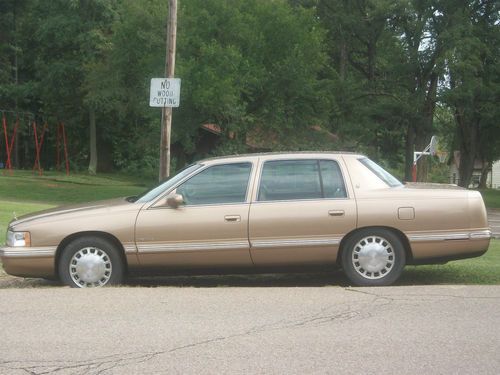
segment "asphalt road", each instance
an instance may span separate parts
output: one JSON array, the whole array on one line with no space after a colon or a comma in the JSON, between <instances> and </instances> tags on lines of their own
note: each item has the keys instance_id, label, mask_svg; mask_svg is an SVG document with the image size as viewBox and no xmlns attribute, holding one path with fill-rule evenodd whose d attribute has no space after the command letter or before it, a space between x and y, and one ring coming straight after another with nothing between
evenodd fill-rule
<instances>
[{"instance_id":1,"label":"asphalt road","mask_svg":"<svg viewBox=\"0 0 500 375\"><path fill-rule=\"evenodd\" d=\"M183 286L162 285L147 288L142 284L124 287L89 290L76 290L49 284L39 284L36 289L28 281L16 287L0 288L0 374L222 374L226 373L293 374L373 374L500 374L500 286L406 286L375 288L351 288L299 280L280 286L270 278L260 282L246 282L240 279L219 279L223 285L216 287L213 277Z\"/></svg>"}]
</instances>

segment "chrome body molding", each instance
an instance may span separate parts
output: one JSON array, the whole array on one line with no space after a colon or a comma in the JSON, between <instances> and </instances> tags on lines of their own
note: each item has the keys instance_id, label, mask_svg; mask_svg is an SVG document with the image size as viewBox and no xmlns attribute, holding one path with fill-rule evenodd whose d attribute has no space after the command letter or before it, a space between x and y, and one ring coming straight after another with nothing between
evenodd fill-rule
<instances>
[{"instance_id":1,"label":"chrome body molding","mask_svg":"<svg viewBox=\"0 0 500 375\"><path fill-rule=\"evenodd\" d=\"M208 242L186 243L138 243L137 248L139 253L147 253L170 252L175 252L206 251L217 251L224 250L245 249L249 249L249 245L248 241L229 241L225 242Z\"/></svg>"},{"instance_id":2,"label":"chrome body molding","mask_svg":"<svg viewBox=\"0 0 500 375\"><path fill-rule=\"evenodd\" d=\"M491 239L492 237L492 231L490 230L482 230L484 231L479 231L471 232L469 235L470 239Z\"/></svg>"},{"instance_id":3,"label":"chrome body molding","mask_svg":"<svg viewBox=\"0 0 500 375\"><path fill-rule=\"evenodd\" d=\"M124 243L122 244L124 249L125 253L135 253L137 252L137 248L135 244L136 243Z\"/></svg>"},{"instance_id":4,"label":"chrome body molding","mask_svg":"<svg viewBox=\"0 0 500 375\"><path fill-rule=\"evenodd\" d=\"M320 246L324 246L339 245L341 241L341 238L324 238L320 239L306 239L284 240L259 240L251 241L251 248L259 248L282 247L303 247Z\"/></svg>"},{"instance_id":5,"label":"chrome body molding","mask_svg":"<svg viewBox=\"0 0 500 375\"><path fill-rule=\"evenodd\" d=\"M456 232L428 233L424 233L413 235L408 235L409 242L426 242L445 241L464 240L487 239L491 238L492 234L491 230L483 230L479 231L472 231Z\"/></svg>"},{"instance_id":6,"label":"chrome body molding","mask_svg":"<svg viewBox=\"0 0 500 375\"><path fill-rule=\"evenodd\" d=\"M38 257L54 257L56 252L57 248L56 246L51 246L47 247L6 247L0 248L0 257L11 258Z\"/></svg>"}]
</instances>

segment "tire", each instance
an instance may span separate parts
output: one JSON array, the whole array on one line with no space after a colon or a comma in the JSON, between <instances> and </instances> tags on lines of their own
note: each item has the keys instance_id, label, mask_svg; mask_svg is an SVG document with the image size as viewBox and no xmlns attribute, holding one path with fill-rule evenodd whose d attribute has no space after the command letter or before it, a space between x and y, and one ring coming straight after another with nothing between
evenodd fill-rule
<instances>
[{"instance_id":1,"label":"tire","mask_svg":"<svg viewBox=\"0 0 500 375\"><path fill-rule=\"evenodd\" d=\"M123 278L124 270L124 265L120 253L114 244L103 238L95 236L87 236L76 239L65 247L58 263L60 280L65 284L75 288L99 287L120 284Z\"/></svg>"},{"instance_id":2,"label":"tire","mask_svg":"<svg viewBox=\"0 0 500 375\"><path fill-rule=\"evenodd\" d=\"M345 273L349 280L356 286L383 286L390 285L396 281L400 276L406 263L406 259L404 245L396 234L388 230L380 228L366 228L356 233L345 242L342 251L342 266Z\"/></svg>"}]
</instances>

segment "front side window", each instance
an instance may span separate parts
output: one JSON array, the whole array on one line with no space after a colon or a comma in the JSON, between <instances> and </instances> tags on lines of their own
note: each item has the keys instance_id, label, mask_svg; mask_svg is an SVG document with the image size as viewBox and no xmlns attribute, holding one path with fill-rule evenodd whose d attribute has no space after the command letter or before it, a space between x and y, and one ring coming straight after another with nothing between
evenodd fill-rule
<instances>
[{"instance_id":1,"label":"front side window","mask_svg":"<svg viewBox=\"0 0 500 375\"><path fill-rule=\"evenodd\" d=\"M200 164L193 164L186 167L170 178L159 185L150 190L145 192L137 197L129 197L132 198L128 201L143 203L148 202L157 197L164 192L170 189L185 178L198 169L203 166Z\"/></svg>"},{"instance_id":2,"label":"front side window","mask_svg":"<svg viewBox=\"0 0 500 375\"><path fill-rule=\"evenodd\" d=\"M251 169L251 163L234 163L228 164L212 166L200 172L176 188L177 193L182 195L186 205L221 204L230 203L242 203L246 201L246 195Z\"/></svg>"},{"instance_id":3,"label":"front side window","mask_svg":"<svg viewBox=\"0 0 500 375\"><path fill-rule=\"evenodd\" d=\"M258 196L259 201L289 200L306 199L337 198L342 198L346 197L346 193L342 176L338 165L335 161L329 160L282 160L266 162L263 167Z\"/></svg>"}]
</instances>

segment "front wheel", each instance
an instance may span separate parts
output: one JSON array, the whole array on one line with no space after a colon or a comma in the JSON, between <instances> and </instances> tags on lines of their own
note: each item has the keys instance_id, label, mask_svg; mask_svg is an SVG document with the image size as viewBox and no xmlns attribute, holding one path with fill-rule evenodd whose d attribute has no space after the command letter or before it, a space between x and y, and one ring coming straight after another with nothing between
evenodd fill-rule
<instances>
[{"instance_id":1,"label":"front wheel","mask_svg":"<svg viewBox=\"0 0 500 375\"><path fill-rule=\"evenodd\" d=\"M383 286L392 284L399 278L405 265L406 260L404 247L399 237L389 230L376 228L372 229L368 228L359 231L347 240L343 247L342 258L342 267L349 280L355 285L360 286Z\"/></svg>"},{"instance_id":2,"label":"front wheel","mask_svg":"<svg viewBox=\"0 0 500 375\"><path fill-rule=\"evenodd\" d=\"M122 281L124 268L122 260L116 246L107 240L99 237L91 236L76 239L68 245L64 249L59 262L59 274L62 281L69 286L82 288L108 286L106 285L118 284Z\"/></svg>"}]
</instances>

